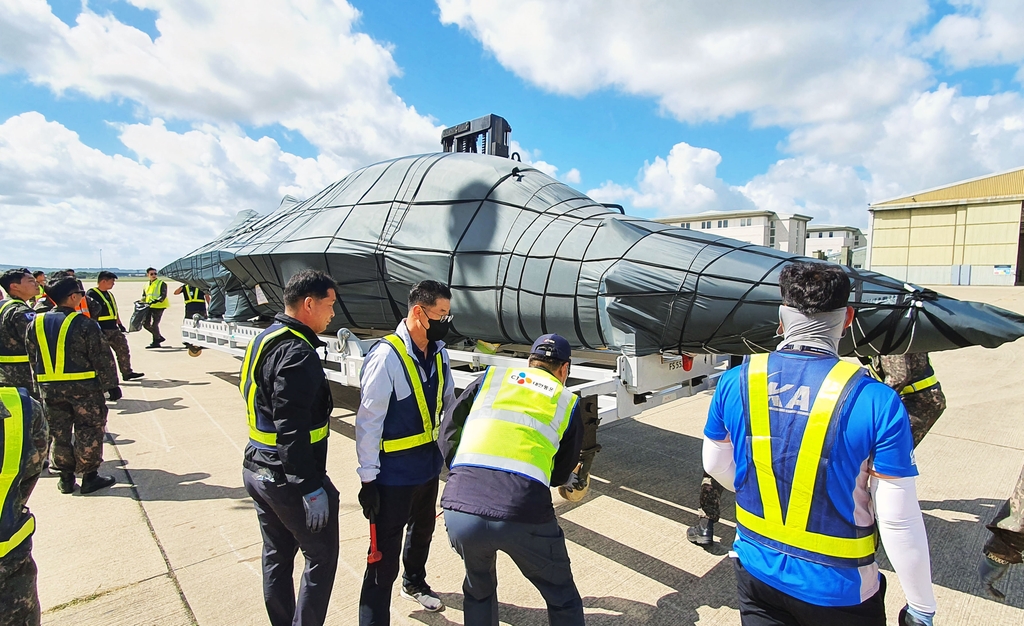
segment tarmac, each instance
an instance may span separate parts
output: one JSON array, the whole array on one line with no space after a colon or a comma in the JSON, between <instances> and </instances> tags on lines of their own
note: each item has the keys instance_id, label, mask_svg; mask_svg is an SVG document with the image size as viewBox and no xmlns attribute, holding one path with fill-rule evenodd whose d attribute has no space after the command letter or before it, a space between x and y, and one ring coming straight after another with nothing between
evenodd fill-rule
<instances>
[{"instance_id":1,"label":"tarmac","mask_svg":"<svg viewBox=\"0 0 1024 626\"><path fill-rule=\"evenodd\" d=\"M147 374L142 380L123 383L124 398L110 407L102 472L117 477L114 487L88 496L59 494L56 477L43 474L29 503L38 520L34 544L44 625L267 625L261 590L261 538L253 506L241 483L241 458L247 439L245 409L237 387L240 359L209 350L190 358L179 340L183 301L177 295L162 324L166 348L148 350L146 331L129 334L134 368ZM739 625L729 548L735 532L733 498L726 494L716 545L708 551L686 542L684 529L695 522L701 474L701 435L711 394L706 392L601 428L591 491L579 504L554 499L589 624ZM949 407L915 453L921 474L917 484L931 547L933 576L939 608L936 624L1018 625L1024 623L1024 567L1018 565L998 585L1008 593L1004 603L987 600L976 580L976 566L988 533L984 526L1010 492L1024 462L1024 386L1018 378L1024 358L1024 340L995 349L971 348L932 355ZM369 532L358 505L353 423L356 392L339 388L330 439L329 474L341 493L341 554L327 624L355 624ZM392 607L393 624L462 624L462 562L451 548L439 517L427 569L429 582L448 606L443 613L428 613L395 592ZM501 622L519 626L548 623L542 598L503 554L498 565ZM938 290L958 298L984 301L1024 313L1024 288L943 287ZM886 605L891 625L905 601L899 582L882 554L880 559L889 582ZM125 321L144 284L124 281L114 290ZM297 557L296 580L303 567L301 552Z\"/></svg>"}]
</instances>

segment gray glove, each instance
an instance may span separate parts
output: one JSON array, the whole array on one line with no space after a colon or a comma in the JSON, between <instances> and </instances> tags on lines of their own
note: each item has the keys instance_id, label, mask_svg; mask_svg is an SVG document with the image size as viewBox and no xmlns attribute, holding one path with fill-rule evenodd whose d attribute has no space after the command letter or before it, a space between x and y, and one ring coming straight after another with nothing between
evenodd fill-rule
<instances>
[{"instance_id":1,"label":"gray glove","mask_svg":"<svg viewBox=\"0 0 1024 626\"><path fill-rule=\"evenodd\" d=\"M994 587L994 583L998 581L1009 570L1009 565L1004 563L1000 563L993 560L986 555L979 564L978 575L984 589L989 596L997 600L1004 600L1005 594Z\"/></svg>"},{"instance_id":2,"label":"gray glove","mask_svg":"<svg viewBox=\"0 0 1024 626\"><path fill-rule=\"evenodd\" d=\"M303 503L306 514L306 524L308 529L312 532L317 533L327 526L329 515L329 500L323 487L311 493L303 496Z\"/></svg>"}]
</instances>

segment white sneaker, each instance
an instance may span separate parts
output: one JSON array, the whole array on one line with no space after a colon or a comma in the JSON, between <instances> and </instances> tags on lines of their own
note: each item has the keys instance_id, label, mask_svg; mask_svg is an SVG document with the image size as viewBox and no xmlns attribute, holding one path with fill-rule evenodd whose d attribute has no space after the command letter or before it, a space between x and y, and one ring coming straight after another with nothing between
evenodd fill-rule
<instances>
[{"instance_id":1,"label":"white sneaker","mask_svg":"<svg viewBox=\"0 0 1024 626\"><path fill-rule=\"evenodd\" d=\"M432 612L438 612L443 610L445 606L440 597L427 586L421 588L413 589L406 588L403 584L400 593L401 597L418 602L425 610Z\"/></svg>"}]
</instances>

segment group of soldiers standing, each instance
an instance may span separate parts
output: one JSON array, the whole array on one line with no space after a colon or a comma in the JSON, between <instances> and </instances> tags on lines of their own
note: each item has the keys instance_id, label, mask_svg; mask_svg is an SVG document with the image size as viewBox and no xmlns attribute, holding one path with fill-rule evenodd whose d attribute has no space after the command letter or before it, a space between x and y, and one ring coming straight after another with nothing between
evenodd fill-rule
<instances>
[{"instance_id":1,"label":"group of soldiers standing","mask_svg":"<svg viewBox=\"0 0 1024 626\"><path fill-rule=\"evenodd\" d=\"M107 401L117 402L122 396L118 371L126 382L145 375L132 369L129 348L112 289L117 278L112 272L100 271L96 286L87 291L72 269L48 275L22 268L5 271L0 278L0 286L7 295L0 302L0 417L4 418L0 489L0 607L0 624L38 625L40 616L36 587L36 567L31 555L31 537L36 523L25 503L46 465L59 476L58 489L62 494L89 494L114 485L115 477L99 475L108 410ZM153 271L142 298L154 310L166 309L166 288ZM149 321L157 347L159 316Z\"/></svg>"}]
</instances>

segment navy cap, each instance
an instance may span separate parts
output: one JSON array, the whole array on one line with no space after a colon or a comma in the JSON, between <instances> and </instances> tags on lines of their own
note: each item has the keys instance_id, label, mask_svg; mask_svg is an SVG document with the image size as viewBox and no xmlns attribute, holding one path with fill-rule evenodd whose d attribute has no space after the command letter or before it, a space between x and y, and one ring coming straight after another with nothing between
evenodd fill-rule
<instances>
[{"instance_id":1,"label":"navy cap","mask_svg":"<svg viewBox=\"0 0 1024 626\"><path fill-rule=\"evenodd\" d=\"M531 350L531 354L545 357L567 362L571 360L571 347L566 339L556 334L547 334L538 338L533 344Z\"/></svg>"}]
</instances>

